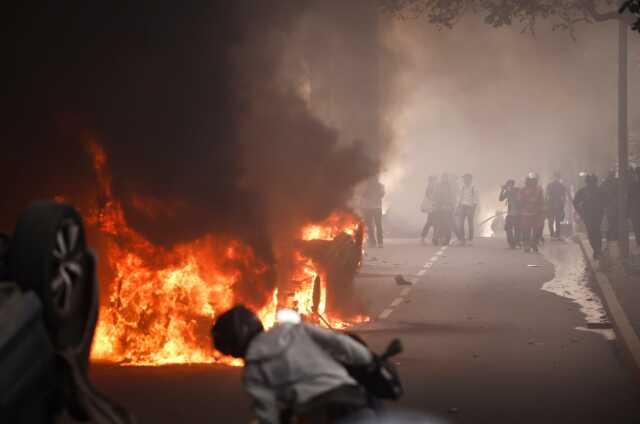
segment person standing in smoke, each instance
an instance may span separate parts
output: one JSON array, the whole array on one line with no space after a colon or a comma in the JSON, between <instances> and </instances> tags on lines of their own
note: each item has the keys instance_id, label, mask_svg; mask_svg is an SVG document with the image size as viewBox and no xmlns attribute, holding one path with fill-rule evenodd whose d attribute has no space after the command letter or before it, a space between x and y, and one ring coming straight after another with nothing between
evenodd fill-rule
<instances>
[{"instance_id":1,"label":"person standing in smoke","mask_svg":"<svg viewBox=\"0 0 640 424\"><path fill-rule=\"evenodd\" d=\"M538 183L539 179L536 173L530 171L525 180L525 186L520 190L521 213L521 225L524 249L527 253L533 251L537 253L544 225L544 194L542 189Z\"/></svg>"},{"instance_id":2,"label":"person standing in smoke","mask_svg":"<svg viewBox=\"0 0 640 424\"><path fill-rule=\"evenodd\" d=\"M434 221L433 204L437 183L437 176L430 176L428 181L423 200L421 206L421 211L427 214L426 221L421 233L421 244L425 245L425 240L427 237L429 232L432 227L434 228L434 237L435 235L435 228Z\"/></svg>"},{"instance_id":3,"label":"person standing in smoke","mask_svg":"<svg viewBox=\"0 0 640 424\"><path fill-rule=\"evenodd\" d=\"M383 184L379 181L377 176L373 176L367 181L362 196L362 206L363 216L367 230L369 247L377 247L382 248L383 246L382 209L382 200L385 194L385 189Z\"/></svg>"},{"instance_id":4,"label":"person standing in smoke","mask_svg":"<svg viewBox=\"0 0 640 424\"><path fill-rule=\"evenodd\" d=\"M478 191L472 183L472 174L465 174L463 177L463 184L460 190L457 205L456 213L459 219L458 226L458 238L461 245L464 245L467 239L470 245L473 241L474 235L474 220L479 198ZM465 222L467 223L468 231L468 238L466 236L465 231Z\"/></svg>"},{"instance_id":5,"label":"person standing in smoke","mask_svg":"<svg viewBox=\"0 0 640 424\"><path fill-rule=\"evenodd\" d=\"M509 246L512 250L520 246L520 221L519 190L515 185L514 179L510 179L502 186L498 201L506 201L507 205L507 215L505 221L505 230Z\"/></svg>"},{"instance_id":6,"label":"person standing in smoke","mask_svg":"<svg viewBox=\"0 0 640 424\"><path fill-rule=\"evenodd\" d=\"M578 190L574 197L573 204L575 209L584 223L586 228L589 241L593 251L593 256L596 260L600 258L602 251L602 237L601 228L602 222L605 212L605 202L606 196L598 184L597 176L590 174L585 177L586 186Z\"/></svg>"},{"instance_id":7,"label":"person standing in smoke","mask_svg":"<svg viewBox=\"0 0 640 424\"><path fill-rule=\"evenodd\" d=\"M608 242L615 241L618 239L618 180L615 170L611 170L601 185L601 189L604 197L605 207L605 212L607 224L607 230L606 237Z\"/></svg>"},{"instance_id":8,"label":"person standing in smoke","mask_svg":"<svg viewBox=\"0 0 640 424\"><path fill-rule=\"evenodd\" d=\"M553 181L548 184L546 188L546 200L548 215L548 226L551 239L560 240L560 227L561 223L565 218L565 206L567 194L567 189L562 182L560 173L555 171Z\"/></svg>"},{"instance_id":9,"label":"person standing in smoke","mask_svg":"<svg viewBox=\"0 0 640 424\"><path fill-rule=\"evenodd\" d=\"M440 244L447 245L450 243L454 222L453 216L455 203L455 193L448 174L443 173L435 191L434 202L434 219L435 227L433 243L435 246Z\"/></svg>"},{"instance_id":10,"label":"person standing in smoke","mask_svg":"<svg viewBox=\"0 0 640 424\"><path fill-rule=\"evenodd\" d=\"M636 246L640 247L640 166L635 166L635 177L634 181L630 183L629 188L628 202L629 216L630 220L631 220L635 237Z\"/></svg>"}]
</instances>

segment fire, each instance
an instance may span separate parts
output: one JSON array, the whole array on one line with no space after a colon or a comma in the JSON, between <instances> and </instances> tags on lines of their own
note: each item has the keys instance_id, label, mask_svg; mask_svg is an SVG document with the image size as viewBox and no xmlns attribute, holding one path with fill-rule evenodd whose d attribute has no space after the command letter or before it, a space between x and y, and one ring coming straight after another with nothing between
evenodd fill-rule
<instances>
[{"instance_id":1,"label":"fire","mask_svg":"<svg viewBox=\"0 0 640 424\"><path fill-rule=\"evenodd\" d=\"M100 232L107 240L100 255L110 271L107 297L101 302L100 317L92 349L92 360L134 365L152 365L198 363L221 363L231 365L241 365L241 361L222 356L212 348L209 332L210 326L218 314L238 303L244 303L256 310L266 327L273 326L278 308L287 307L295 309L307 319L332 328L345 328L352 323L367 320L365 316L358 316L348 322L327 315L327 279L320 267L296 249L290 252L293 268L286 284L288 292L283 294L278 286L269 282L269 265L262 262L248 246L237 240L211 235L169 249L154 245L128 225L120 201L113 196L106 154L97 143L90 141L88 147L98 179L102 204L85 211L87 226ZM335 212L323 223L311 223L300 230L301 240L330 240L343 232L354 236L360 222L352 214ZM254 304L237 288L241 281L255 283L256 289L268 290L262 304ZM156 202L143 199L134 199L138 207L147 207L154 213L164 207Z\"/></svg>"},{"instance_id":2,"label":"fire","mask_svg":"<svg viewBox=\"0 0 640 424\"><path fill-rule=\"evenodd\" d=\"M343 213L333 212L326 220L321 223L315 224L309 224L302 228L301 233L301 238L304 240L332 240L338 235L343 232L348 234L354 236L358 228L361 224L359 220L353 215Z\"/></svg>"}]
</instances>

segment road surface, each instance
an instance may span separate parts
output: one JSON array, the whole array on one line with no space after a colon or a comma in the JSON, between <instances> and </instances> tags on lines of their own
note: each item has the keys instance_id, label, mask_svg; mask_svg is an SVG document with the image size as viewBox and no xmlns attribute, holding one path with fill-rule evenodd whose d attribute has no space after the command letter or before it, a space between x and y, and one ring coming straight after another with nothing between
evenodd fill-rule
<instances>
[{"instance_id":1,"label":"road surface","mask_svg":"<svg viewBox=\"0 0 640 424\"><path fill-rule=\"evenodd\" d=\"M357 330L375 348L380 349L392 338L401 337L406 351L396 359L405 385L406 396L390 408L425 413L444 423L640 423L640 390L625 362L612 330L589 330L589 324L606 321L596 293L590 290L578 247L570 242L548 242L540 255L506 249L504 239L480 239L471 247L420 246L416 240L390 240L384 249L373 249L368 252L356 284L373 320ZM240 386L240 369L219 366L133 368L99 365L92 368L95 384L133 410L141 423L246 423L251 418L247 400ZM412 286L398 286L393 277L398 274L413 282Z\"/></svg>"}]
</instances>

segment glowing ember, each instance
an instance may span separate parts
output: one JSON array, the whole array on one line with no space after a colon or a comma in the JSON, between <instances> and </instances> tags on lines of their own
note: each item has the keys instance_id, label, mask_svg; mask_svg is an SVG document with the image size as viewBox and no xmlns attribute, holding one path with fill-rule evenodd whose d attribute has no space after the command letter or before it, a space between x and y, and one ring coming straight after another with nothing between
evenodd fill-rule
<instances>
[{"instance_id":1,"label":"glowing ember","mask_svg":"<svg viewBox=\"0 0 640 424\"><path fill-rule=\"evenodd\" d=\"M273 326L278 307L288 307L296 310L309 320L336 328L345 328L352 322L361 322L369 319L360 315L350 322L326 316L327 296L326 278L312 260L295 251L291 252L293 259L293 269L287 279L290 292L279 294L278 287L270 288L263 304L254 304L237 288L240 281L251 281L257 289L273 287L268 280L269 266L258 259L250 248L239 241L209 235L195 241L176 246L169 250L152 244L127 224L120 202L113 197L106 155L98 144L91 141L88 146L97 176L103 204L85 212L87 225L106 236L106 247L99 253L111 271L107 298L103 299L92 354L93 360L135 365L151 365L218 362L230 365L240 365L241 361L221 356L211 346L209 328L216 315L238 303L244 303L255 309L267 328ZM342 232L354 235L359 225L357 218L347 213L334 213L323 223L306 225L301 231L302 240L330 240ZM138 198L134 200L134 207L147 210L151 213L165 213L163 206L152 200Z\"/></svg>"}]
</instances>

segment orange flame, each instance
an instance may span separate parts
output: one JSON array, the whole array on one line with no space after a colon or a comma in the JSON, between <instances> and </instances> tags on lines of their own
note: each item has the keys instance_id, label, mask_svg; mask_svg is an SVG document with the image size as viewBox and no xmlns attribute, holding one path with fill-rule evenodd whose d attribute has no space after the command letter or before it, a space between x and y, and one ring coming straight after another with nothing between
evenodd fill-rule
<instances>
[{"instance_id":1,"label":"orange flame","mask_svg":"<svg viewBox=\"0 0 640 424\"><path fill-rule=\"evenodd\" d=\"M128 225L121 204L113 195L106 154L95 141L89 141L88 146L104 202L85 213L88 226L96 229L107 238L105 251L100 252L112 274L107 296L101 304L100 317L92 349L92 359L131 365L152 365L217 362L232 365L242 365L240 360L222 356L213 349L209 334L210 325L218 314L238 303L244 303L255 309L267 329L274 324L278 307L292 308L326 326L345 328L351 323L325 316L327 296L326 278L316 279L320 272L313 262L298 252L293 252L294 266L290 279L295 282L294 291L282 301L277 286L271 289L264 304L251 304L236 287L241 279L251 279L258 286L270 287L267 278L269 267L255 256L251 248L236 240L208 235L197 240L168 249L154 245ZM359 221L348 213L333 213L324 223L308 225L301 229L301 239L306 240L321 239L330 240L341 232L355 233ZM155 202L148 202L156 210L162 206ZM355 322L367 321L368 317L356 317ZM142 207L141 199L133 199Z\"/></svg>"}]
</instances>

